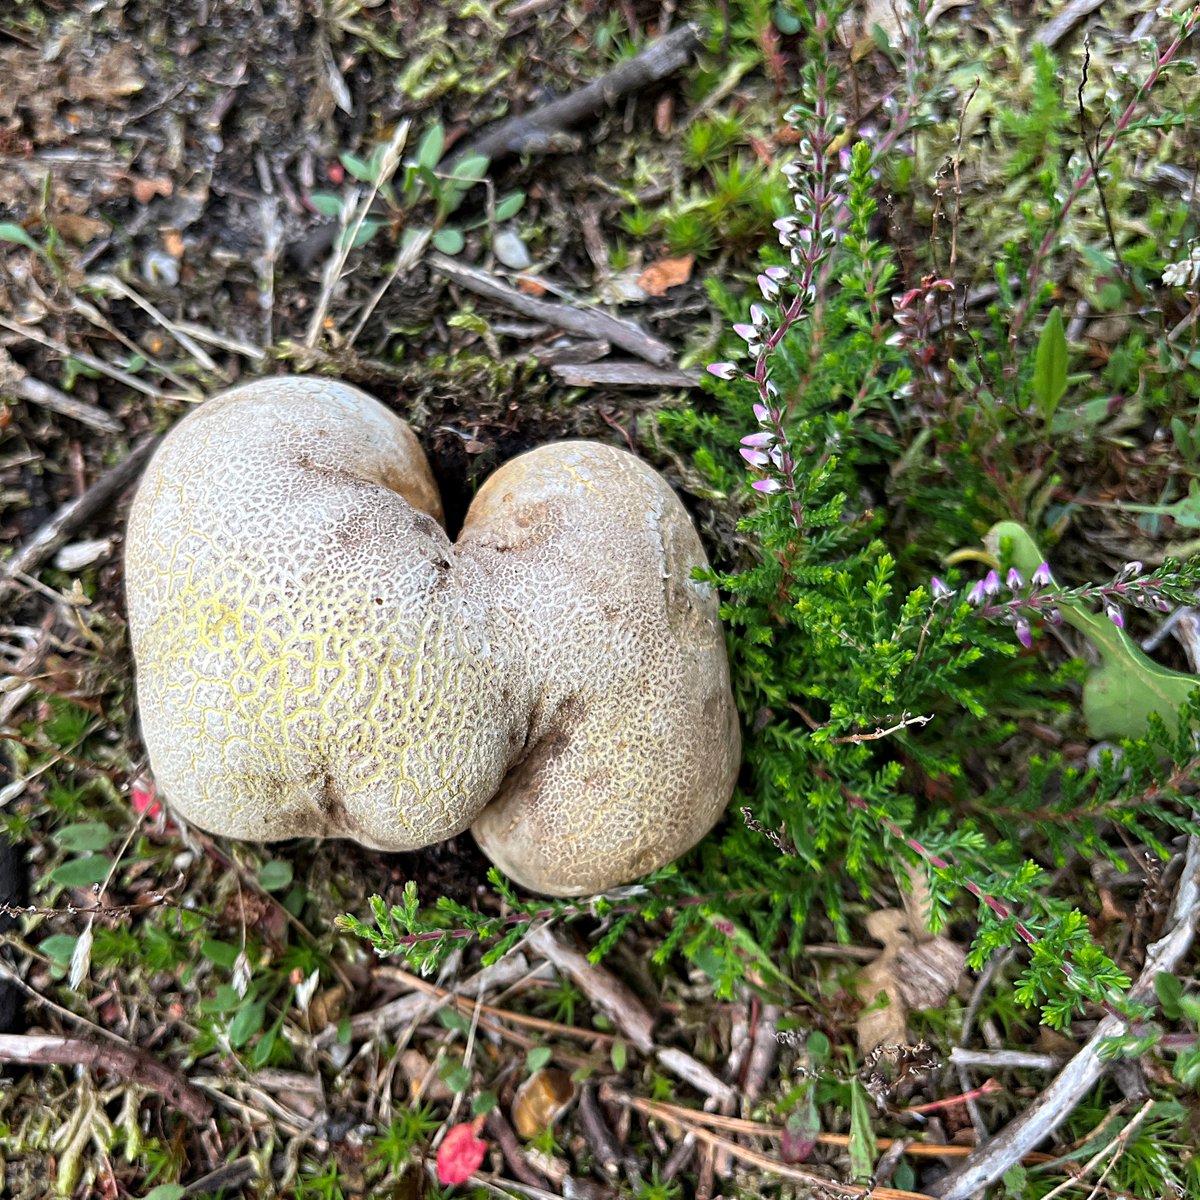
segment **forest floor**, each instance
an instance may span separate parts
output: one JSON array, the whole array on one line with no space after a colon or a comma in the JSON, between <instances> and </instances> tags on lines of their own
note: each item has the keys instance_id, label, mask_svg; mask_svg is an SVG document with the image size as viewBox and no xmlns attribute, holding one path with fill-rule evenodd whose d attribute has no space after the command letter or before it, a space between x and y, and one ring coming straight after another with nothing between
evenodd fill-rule
<instances>
[{"instance_id":1,"label":"forest floor","mask_svg":"<svg viewBox=\"0 0 1200 1200\"><path fill-rule=\"evenodd\" d=\"M865 1008L854 977L882 951L861 923L849 941L814 911L800 981L806 1018L828 1038L830 1092L812 1093L819 1120L797 1119L807 1076L783 1005L754 985L719 999L709 977L682 959L649 966L665 920L631 928L599 965L569 957L606 928L603 915L525 944L483 972L472 941L430 980L376 956L335 919L399 901L404 887L492 911L486 860L467 834L418 854L386 855L342 841L239 845L179 827L154 797L138 732L123 595L122 538L134 480L162 433L204 397L243 380L285 372L330 374L368 390L414 425L431 460L453 535L479 482L514 453L566 436L597 438L647 456L683 494L715 563L730 570L752 552L739 522L755 501L748 489L721 496L659 426L662 411L716 411L701 380L726 319L710 282L750 297L760 249L787 199L778 175L796 140L783 115L799 84L804 33L791 5L739 0L261 1L161 5L153 0L11 0L0 14L0 544L11 550L0 570L0 808L34 907L7 930L9 990L22 1007L0 1049L0 1191L15 1197L416 1197L440 1194L432 1163L446 1132L478 1115L488 1153L463 1194L672 1197L729 1195L932 1196L945 1173L1029 1106L1096 1029L1097 1010L1057 1033L1007 997L981 1002L993 971L953 973L948 999L911 1007L904 1086L859 1107L840 1107L837 1080L871 1065L851 1049ZM933 70L950 90L931 106L937 132L915 168L944 185L944 213L902 199L881 208L877 236L897 250L910 286L934 267L954 197L985 210L991 187L1019 242L1021 204L1039 195L1038 154L1075 136L1039 115L1038 38L1065 64L1057 88L1072 104L1085 46L1108 67L1146 32L1149 7L1031 3L926 5ZM995 1195L1153 1196L1200 1183L1200 1105L1159 1060L1130 1058L1093 1086L1056 1135L1014 1159ZM1111 400L1087 410L1087 448L1063 458L1039 503L1069 505L1085 533L1068 555L1085 579L1111 564L1193 553L1197 526L1169 419ZM1187 874L1182 834L1154 867L1113 835L1128 871L1078 857L1060 866L1095 932L1135 976L1150 942L1196 916L1171 899ZM1195 347L1195 304L1179 293L1108 311L1067 269L1055 283L1090 371L1101 372L1149 325ZM871 127L903 80L892 5L854 6L835 43L839 95L856 127ZM1172 160L1146 166L1144 187L1196 234L1195 98ZM994 294L991 227L976 235L964 221L954 281L975 306ZM639 68L561 119L504 122L541 113L642 52ZM948 168L973 79L977 142ZM1188 670L1190 644L1165 640L1165 662ZM337 221L358 215L358 243L342 252ZM1060 750L1065 738L1030 712L1026 725ZM1135 521L1116 509L1131 501L1156 510ZM1174 966L1189 991L1195 952ZM1029 162L1005 175L990 157ZM1172 1028L1194 1046L1195 1020ZM386 148L402 163L388 180Z\"/></svg>"}]
</instances>

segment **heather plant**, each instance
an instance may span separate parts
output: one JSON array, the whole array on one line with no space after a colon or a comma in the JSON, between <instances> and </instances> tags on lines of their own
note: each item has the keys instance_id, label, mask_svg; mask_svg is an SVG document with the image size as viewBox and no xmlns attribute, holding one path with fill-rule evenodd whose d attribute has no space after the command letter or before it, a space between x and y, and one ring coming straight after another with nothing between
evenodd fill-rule
<instances>
[{"instance_id":1,"label":"heather plant","mask_svg":"<svg viewBox=\"0 0 1200 1200\"><path fill-rule=\"evenodd\" d=\"M427 967L464 938L483 937L498 956L537 919L599 918L598 957L632 920L668 919L656 959L684 953L727 994L752 968L768 991L789 987L788 968L816 916L847 938L869 894L905 860L926 873L934 929L974 906L973 966L1009 945L1024 949L1018 998L1061 1026L1088 1000L1115 1009L1128 979L1091 935L1073 897L1055 893L1050 873L1075 853L1115 857L1107 833L1116 827L1165 858L1170 831L1195 830L1188 777L1200 762L1192 730L1200 710L1186 695L1092 765L1030 746L1018 723L1029 712L1070 725L1080 664L1043 662L1035 633L1085 611L1119 632L1130 607L1162 612L1190 601L1200 580L1200 563L1127 564L1109 584L1067 586L1046 561L1020 567L982 537L1000 519L1038 522L1047 500L1019 477L1052 478L1050 440L1074 386L1064 322L1045 277L1080 200L1109 171L1122 136L1143 121L1146 96L1195 28L1196 12L1184 16L1137 86L1114 108L1109 134L1079 162L1045 167L1046 211L1027 211L1025 252L1009 243L996 255L997 302L972 326L960 282L931 259L913 280L876 230L884 189L905 180L932 103L922 4L906 27L901 88L884 102L881 128L856 140L843 117L831 49L839 6L819 3L810 13L802 94L787 113L796 152L783 168L791 203L774 221L779 245L766 249L748 313L733 281L710 288L730 327L711 366L712 404L662 413L664 437L689 451L704 494L740 509L737 532L710 581L721 590L746 749L742 786L724 828L684 861L625 893L586 906L522 901L494 875L507 915L485 918L445 901L423 910L411 889L400 906L376 905L373 925L347 920L381 952L403 952ZM1065 152L1071 119L1052 103L1045 54L1037 68L1041 100L1020 132L1020 170ZM1083 259L1101 276L1112 260L1095 254Z\"/></svg>"}]
</instances>

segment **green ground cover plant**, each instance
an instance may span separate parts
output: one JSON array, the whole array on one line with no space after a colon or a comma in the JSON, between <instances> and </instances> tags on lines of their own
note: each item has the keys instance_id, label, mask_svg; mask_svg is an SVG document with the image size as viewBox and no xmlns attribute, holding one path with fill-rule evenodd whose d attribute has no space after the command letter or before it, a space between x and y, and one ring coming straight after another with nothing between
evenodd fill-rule
<instances>
[{"instance_id":1,"label":"green ground cover plant","mask_svg":"<svg viewBox=\"0 0 1200 1200\"><path fill-rule=\"evenodd\" d=\"M178 1067L232 1100L221 1113L227 1158L291 1196L440 1195L425 1170L444 1124L488 1119L505 1087L557 1061L582 1085L629 1078L653 1102L680 1100L681 1084L628 1046L567 978L532 994L531 1010L553 1024L503 1063L481 1042L479 1013L444 1007L426 1080L407 1107L391 1097L405 1044L352 1047L348 1009L369 951L427 976L455 962L497 963L537 925L571 928L598 964L638 964L639 980L674 996L678 1041L702 994L712 1019L689 1045L711 1060L725 1009L743 1001L776 1010L788 1066L744 1116L780 1124L779 1159L807 1163L822 1132L850 1137L836 1177L865 1197L878 1160L874 1137L897 1132L905 1053L933 1075L963 1035L984 1023L1025 1048L1043 1026L1065 1037L1106 1013L1123 1021L1108 1053L1143 1070L1145 1101L1125 1109L1107 1080L1064 1120L1058 1166L1016 1165L991 1194L1039 1200L1107 1146L1112 1195L1200 1194L1195 1128L1200 1061L1194 958L1155 980L1154 1003L1128 996L1140 957L1121 921L1106 916L1102 870L1141 882L1129 922L1144 933L1175 883L1168 870L1200 828L1195 799L1200 709L1183 649L1141 649L1195 600L1200 580L1200 239L1194 7L1138 23L1141 33L1042 47L1008 11L986 14L986 36L960 36L923 0L864 26L857 6L732 0L681 12L701 25L702 56L679 83L690 119L663 144L613 158L605 185L619 201L603 225L613 272L649 253L697 258L692 317L668 331L705 386L638 415L639 448L681 484L711 548L746 747L738 790L725 822L688 857L636 885L578 904L530 898L465 856L439 867L361 865L336 848L225 846L172 827L136 770L126 661L102 572L43 571L47 588L78 589L101 698L81 704L41 679L4 741L15 781L2 820L13 841L32 845L38 883L21 933L3 935L45 979L52 1020L118 1021L121 1006L146 1012ZM352 330L370 350L352 356L336 309L298 315L274 353L374 384L404 360L415 412L443 414L442 394L466 388L501 406L537 365L501 347L503 321L462 304L442 314L450 341L424 349L429 303L389 309L385 285L415 266L426 241L471 258L509 221L530 247L574 263L563 223L522 168L439 168L460 100L504 73L463 68L467 53L432 17L411 52L380 32L373 5L326 5L318 26L333 46L404 61L400 90L423 105L411 147L389 126L370 144L338 143L341 172L309 193L312 209L342 220L335 249L372 301ZM196 1194L189 1134L145 1113L137 1090L85 1074L23 1079L0 1099L0 1132L9 1156L53 1158L55 1174L27 1185L82 1195L114 1171L130 1196L233 1195L221 1178ZM854 1040L855 1020L881 1002L843 961L824 966L811 945L853 946L875 912L918 897L930 930L962 943L981 983L909 1017L910 1042L882 1064ZM694 1195L695 1181L668 1169L646 1125L632 1129L636 1167L617 1176L622 1196ZM0 241L49 264L58 287L76 287L69 249L52 227L1 220ZM540 436L575 431L586 397L539 381L528 392ZM336 1099L317 1127L279 1104L265 1081L306 1077ZM588 25L590 52L615 62L641 48L614 11ZM589 1161L561 1124L529 1143L547 1161ZM580 1058L555 1039L581 1024L611 1039ZM468 413L450 434L483 447L491 410ZM353 1151L330 1152L338 1103L353 1115ZM728 1184L741 1195L793 1187L762 1174ZM912 1192L929 1181L903 1162L889 1182ZM634 428L616 407L586 433ZM982 1090L1006 1119L1027 1101ZM498 36L485 5L461 17Z\"/></svg>"}]
</instances>

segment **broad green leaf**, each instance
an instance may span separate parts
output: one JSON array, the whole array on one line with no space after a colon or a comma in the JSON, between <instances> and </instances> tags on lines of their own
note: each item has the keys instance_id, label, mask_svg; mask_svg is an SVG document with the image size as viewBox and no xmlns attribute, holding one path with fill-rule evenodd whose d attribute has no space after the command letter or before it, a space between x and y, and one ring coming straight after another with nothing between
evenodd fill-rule
<instances>
[{"instance_id":1,"label":"broad green leaf","mask_svg":"<svg viewBox=\"0 0 1200 1200\"><path fill-rule=\"evenodd\" d=\"M55 831L53 836L56 843L64 850L75 853L98 851L107 848L113 840L114 832L108 825L101 822L89 822L69 825Z\"/></svg>"},{"instance_id":2,"label":"broad green leaf","mask_svg":"<svg viewBox=\"0 0 1200 1200\"><path fill-rule=\"evenodd\" d=\"M187 1190L183 1185L176 1183L166 1183L158 1185L145 1195L144 1200L182 1200Z\"/></svg>"},{"instance_id":3,"label":"broad green leaf","mask_svg":"<svg viewBox=\"0 0 1200 1200\"><path fill-rule=\"evenodd\" d=\"M261 865L257 873L258 882L263 889L269 892L282 890L291 884L293 877L293 869L290 863L280 860L271 860Z\"/></svg>"},{"instance_id":4,"label":"broad green leaf","mask_svg":"<svg viewBox=\"0 0 1200 1200\"><path fill-rule=\"evenodd\" d=\"M325 192L314 192L309 194L309 200L315 210L323 216L332 217L338 216L342 209L343 200L337 194Z\"/></svg>"},{"instance_id":5,"label":"broad green leaf","mask_svg":"<svg viewBox=\"0 0 1200 1200\"><path fill-rule=\"evenodd\" d=\"M526 1054L526 1066L530 1074L549 1064L553 1053L549 1047L539 1046L532 1049Z\"/></svg>"},{"instance_id":6,"label":"broad green leaf","mask_svg":"<svg viewBox=\"0 0 1200 1200\"><path fill-rule=\"evenodd\" d=\"M1036 410L1043 420L1049 421L1067 389L1068 351L1061 308L1057 306L1051 310L1040 336L1035 359L1034 382L1034 398Z\"/></svg>"},{"instance_id":7,"label":"broad green leaf","mask_svg":"<svg viewBox=\"0 0 1200 1200\"><path fill-rule=\"evenodd\" d=\"M363 182L373 182L371 165L367 161L347 153L340 156L340 160L344 168L356 179Z\"/></svg>"},{"instance_id":8,"label":"broad green leaf","mask_svg":"<svg viewBox=\"0 0 1200 1200\"><path fill-rule=\"evenodd\" d=\"M416 161L419 165L431 170L436 167L442 156L444 145L444 131L439 121L429 128L423 137L416 153Z\"/></svg>"},{"instance_id":9,"label":"broad green leaf","mask_svg":"<svg viewBox=\"0 0 1200 1200\"><path fill-rule=\"evenodd\" d=\"M40 254L45 252L36 242L20 225L13 223L0 223L0 241L12 242L26 247Z\"/></svg>"},{"instance_id":10,"label":"broad green leaf","mask_svg":"<svg viewBox=\"0 0 1200 1200\"><path fill-rule=\"evenodd\" d=\"M453 178L461 180L479 181L485 177L490 162L486 155L472 154L461 159L454 166L451 172Z\"/></svg>"},{"instance_id":11,"label":"broad green leaf","mask_svg":"<svg viewBox=\"0 0 1200 1200\"><path fill-rule=\"evenodd\" d=\"M266 1010L266 1002L264 998L246 1004L238 1010L229 1026L229 1039L231 1045L235 1050L246 1044L252 1036L262 1028Z\"/></svg>"},{"instance_id":12,"label":"broad green leaf","mask_svg":"<svg viewBox=\"0 0 1200 1200\"><path fill-rule=\"evenodd\" d=\"M456 227L444 227L436 232L431 239L434 247L443 253L450 255L458 254L463 249L465 241L462 233Z\"/></svg>"},{"instance_id":13,"label":"broad green leaf","mask_svg":"<svg viewBox=\"0 0 1200 1200\"><path fill-rule=\"evenodd\" d=\"M1090 670L1083 688L1082 709L1092 738L1116 740L1143 736L1148 729L1150 713L1156 712L1170 726L1178 723L1179 712L1200 683L1196 676L1170 670L1147 657L1138 646L1105 615L1094 613L1081 601L1065 600L1058 605L1063 619L1087 636L1101 656L1101 665ZM1027 530L1017 522L1000 522L992 528L985 540L988 549L999 559L1012 564L1028 580L1045 558Z\"/></svg>"},{"instance_id":14,"label":"broad green leaf","mask_svg":"<svg viewBox=\"0 0 1200 1200\"><path fill-rule=\"evenodd\" d=\"M78 935L68 934L54 934L42 940L38 945L38 949L49 958L55 964L65 969L70 962L78 939Z\"/></svg>"},{"instance_id":15,"label":"broad green leaf","mask_svg":"<svg viewBox=\"0 0 1200 1200\"><path fill-rule=\"evenodd\" d=\"M523 207L526 197L525 192L517 191L506 196L497 202L495 210L495 216L498 221L505 221L513 217Z\"/></svg>"},{"instance_id":16,"label":"broad green leaf","mask_svg":"<svg viewBox=\"0 0 1200 1200\"><path fill-rule=\"evenodd\" d=\"M200 955L217 966L231 971L236 963L240 948L226 942L213 939L206 939L200 946Z\"/></svg>"},{"instance_id":17,"label":"broad green leaf","mask_svg":"<svg viewBox=\"0 0 1200 1200\"><path fill-rule=\"evenodd\" d=\"M87 887L101 883L106 879L112 863L106 856L95 854L62 863L51 872L52 881L66 887Z\"/></svg>"}]
</instances>

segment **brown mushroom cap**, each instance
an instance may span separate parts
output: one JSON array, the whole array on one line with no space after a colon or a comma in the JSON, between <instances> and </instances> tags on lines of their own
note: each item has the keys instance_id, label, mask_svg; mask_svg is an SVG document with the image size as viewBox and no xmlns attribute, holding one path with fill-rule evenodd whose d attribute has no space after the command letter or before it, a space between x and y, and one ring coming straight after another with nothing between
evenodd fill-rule
<instances>
[{"instance_id":1,"label":"brown mushroom cap","mask_svg":"<svg viewBox=\"0 0 1200 1200\"><path fill-rule=\"evenodd\" d=\"M513 878L534 890L567 895L603 890L664 864L701 839L729 800L740 749L715 596L689 576L705 557L690 519L664 480L630 454L586 441L548 446L506 464L479 492L457 546L444 534L436 486L416 439L405 424L357 388L316 378L276 378L239 387L206 403L174 428L152 460L133 504L126 548L127 593L143 733L160 789L182 815L212 832L253 840L342 835L385 850L413 850L472 826L484 850Z\"/></svg>"}]
</instances>

